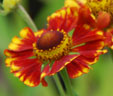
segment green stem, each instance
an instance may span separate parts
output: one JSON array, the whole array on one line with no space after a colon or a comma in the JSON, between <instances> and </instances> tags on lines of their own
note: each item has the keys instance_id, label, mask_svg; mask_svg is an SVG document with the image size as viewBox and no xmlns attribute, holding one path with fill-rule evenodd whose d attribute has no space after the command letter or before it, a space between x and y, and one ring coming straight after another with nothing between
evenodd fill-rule
<instances>
[{"instance_id":1,"label":"green stem","mask_svg":"<svg viewBox=\"0 0 113 96\"><path fill-rule=\"evenodd\" d=\"M58 74L55 74L53 77L57 86L61 96L66 96L63 88L59 79Z\"/></svg>"},{"instance_id":2,"label":"green stem","mask_svg":"<svg viewBox=\"0 0 113 96\"><path fill-rule=\"evenodd\" d=\"M111 49L109 49L112 59L113 61L113 50Z\"/></svg>"},{"instance_id":3,"label":"green stem","mask_svg":"<svg viewBox=\"0 0 113 96\"><path fill-rule=\"evenodd\" d=\"M24 8L21 4L18 4L18 10L17 10L19 14L20 16L21 14L21 16L26 22L32 30L36 32L38 30L36 26L31 18Z\"/></svg>"},{"instance_id":4,"label":"green stem","mask_svg":"<svg viewBox=\"0 0 113 96\"><path fill-rule=\"evenodd\" d=\"M71 85L71 83L67 73L67 70L65 69L63 69L60 73L64 82L67 92L68 96L77 96L77 95L73 89Z\"/></svg>"}]
</instances>

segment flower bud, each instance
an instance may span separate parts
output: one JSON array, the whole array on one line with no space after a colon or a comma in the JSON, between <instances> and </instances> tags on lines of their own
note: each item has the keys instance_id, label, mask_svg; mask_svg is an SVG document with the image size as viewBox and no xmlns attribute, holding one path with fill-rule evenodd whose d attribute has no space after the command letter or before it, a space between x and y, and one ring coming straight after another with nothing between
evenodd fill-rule
<instances>
[{"instance_id":1,"label":"flower bud","mask_svg":"<svg viewBox=\"0 0 113 96\"><path fill-rule=\"evenodd\" d=\"M3 0L3 4L2 5L4 13L6 13L6 14L10 12L14 9L15 9L17 5L20 1L21 0Z\"/></svg>"}]
</instances>

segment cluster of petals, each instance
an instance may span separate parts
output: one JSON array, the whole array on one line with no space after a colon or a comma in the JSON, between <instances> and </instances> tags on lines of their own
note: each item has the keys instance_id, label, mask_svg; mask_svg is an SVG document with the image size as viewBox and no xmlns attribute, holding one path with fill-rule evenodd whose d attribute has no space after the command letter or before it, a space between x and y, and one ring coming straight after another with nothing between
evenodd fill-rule
<instances>
[{"instance_id":1,"label":"cluster of petals","mask_svg":"<svg viewBox=\"0 0 113 96\"><path fill-rule=\"evenodd\" d=\"M102 30L108 26L110 21L110 17L108 13L102 12L99 15L97 19L92 15L91 11L88 7L84 5L80 5L74 2L76 4L72 6L69 6L68 4L61 9L57 11L47 18L47 27L46 29L42 29L37 32L33 32L30 28L25 28L20 31L20 38L16 36L11 40L13 41L9 44L9 48L4 51L4 52L7 57L5 61L6 65L7 66L11 68L11 73L15 73L13 74L20 79L25 84L32 87L36 86L42 83L43 87L48 85L44 78L47 76L51 76L60 71L65 67L70 78L75 78L85 73L88 73L90 66L89 65L96 63L98 60L100 55L106 53L107 51L106 49L102 49L106 46L113 48L113 41L112 36L113 30L111 29L110 29L105 32ZM44 61L37 56L37 52L35 48L33 47L39 42L37 42L43 35L47 33L48 31L50 34L49 36L51 37L52 32L62 32L64 33L72 39L72 45L68 53L69 54L62 54L59 59L54 60L54 64L49 64L53 61L51 60L47 60L48 64L42 64L46 61ZM46 47L48 43L50 41L46 41L47 43L43 45ZM50 52L57 49L57 46L55 46L56 49L53 48ZM58 36L54 36L55 39L58 39ZM105 19L107 20L103 23L104 18ZM70 33L71 31L72 35L70 37ZM54 46L54 42L51 41ZM62 48L61 51L63 50ZM50 53L53 54L55 53Z\"/></svg>"}]
</instances>

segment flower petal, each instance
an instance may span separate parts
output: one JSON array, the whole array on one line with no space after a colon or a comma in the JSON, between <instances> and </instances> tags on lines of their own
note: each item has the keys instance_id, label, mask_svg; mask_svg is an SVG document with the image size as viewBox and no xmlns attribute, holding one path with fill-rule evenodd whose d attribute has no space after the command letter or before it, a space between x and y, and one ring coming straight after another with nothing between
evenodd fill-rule
<instances>
[{"instance_id":1,"label":"flower petal","mask_svg":"<svg viewBox=\"0 0 113 96\"><path fill-rule=\"evenodd\" d=\"M11 68L11 72L14 73L14 74L17 78L18 76L19 78L23 83L24 81L24 85L25 84L32 87L37 86L40 82L41 67L41 62L36 59L18 59L20 60L16 60L12 62Z\"/></svg>"},{"instance_id":2,"label":"flower petal","mask_svg":"<svg viewBox=\"0 0 113 96\"><path fill-rule=\"evenodd\" d=\"M49 74L50 75L54 75L55 73L60 71L61 70L73 60L79 56L80 55L66 55L68 56L64 56L59 60L55 61L55 62L52 66L52 68Z\"/></svg>"},{"instance_id":3,"label":"flower petal","mask_svg":"<svg viewBox=\"0 0 113 96\"><path fill-rule=\"evenodd\" d=\"M90 68L87 63L83 61L83 57L82 59L80 55L79 57L78 57L71 62L71 63L66 66L68 74L69 74L70 78L75 78L82 75L82 74L87 73L89 72L89 68Z\"/></svg>"},{"instance_id":4,"label":"flower petal","mask_svg":"<svg viewBox=\"0 0 113 96\"><path fill-rule=\"evenodd\" d=\"M68 32L72 30L76 25L78 18L78 11L77 13L78 9L76 7L72 8L74 7L65 7L57 11L47 18L48 22L48 30L60 31L63 30L66 32Z\"/></svg>"},{"instance_id":5,"label":"flower petal","mask_svg":"<svg viewBox=\"0 0 113 96\"><path fill-rule=\"evenodd\" d=\"M32 50L23 51L21 52L17 52L10 50L6 49L4 52L4 53L7 57L5 61L7 67L11 66L12 63L11 62L15 60L23 59L33 56L34 54Z\"/></svg>"},{"instance_id":6,"label":"flower petal","mask_svg":"<svg viewBox=\"0 0 113 96\"><path fill-rule=\"evenodd\" d=\"M106 34L104 34L106 38L105 39L105 45L111 48L112 50L113 48L113 28L109 29L104 33Z\"/></svg>"},{"instance_id":7,"label":"flower petal","mask_svg":"<svg viewBox=\"0 0 113 96\"><path fill-rule=\"evenodd\" d=\"M34 41L35 39L35 37L33 31L29 28L27 27L23 29L20 31L20 36L25 39L30 39L28 40Z\"/></svg>"},{"instance_id":8,"label":"flower petal","mask_svg":"<svg viewBox=\"0 0 113 96\"><path fill-rule=\"evenodd\" d=\"M32 87L37 86L40 82L41 67L42 63L38 60L36 59L38 58L34 59L33 58L35 58L31 56L34 56L34 54L32 50L20 51L21 52L17 51L14 51L6 49L4 52L7 57L5 61L6 64L9 68L10 66L11 73L15 73L13 74L20 79L20 80L24 82L24 84L25 84ZM33 59L29 59L31 58L32 58Z\"/></svg>"},{"instance_id":9,"label":"flower petal","mask_svg":"<svg viewBox=\"0 0 113 96\"><path fill-rule=\"evenodd\" d=\"M82 4L79 10L79 14L78 12L79 16L78 25L82 25L87 24L91 26L95 26L95 21L96 23L95 18L93 15L92 13L91 15L91 11L90 8Z\"/></svg>"},{"instance_id":10,"label":"flower petal","mask_svg":"<svg viewBox=\"0 0 113 96\"><path fill-rule=\"evenodd\" d=\"M17 51L22 51L26 50L33 49L33 45L32 45L35 41L36 43L36 38L33 33L31 29L27 28L25 28L20 31L20 35L22 38L22 39L17 37L16 35L12 40L12 42L8 45L10 46L8 46L10 50Z\"/></svg>"},{"instance_id":11,"label":"flower petal","mask_svg":"<svg viewBox=\"0 0 113 96\"><path fill-rule=\"evenodd\" d=\"M102 39L106 38L104 36L104 32L99 30L95 29L92 30L89 25L84 24L83 26L77 26L73 34L72 40L73 38L73 44L76 45L84 43L91 41Z\"/></svg>"},{"instance_id":12,"label":"flower petal","mask_svg":"<svg viewBox=\"0 0 113 96\"><path fill-rule=\"evenodd\" d=\"M78 15L79 18L78 19L78 24L76 25L88 24L92 26L95 26L96 20L95 22L95 18L91 12L90 8L89 7L85 5L86 1L87 0L65 0L65 6L68 7L75 7L79 9L78 13L79 17Z\"/></svg>"},{"instance_id":13,"label":"flower petal","mask_svg":"<svg viewBox=\"0 0 113 96\"><path fill-rule=\"evenodd\" d=\"M27 58L28 57L33 56L33 52L34 51L30 50L25 51L17 52L11 50L5 49L4 52L5 55L9 57L14 57L12 58L17 57L22 57L23 59L23 57Z\"/></svg>"},{"instance_id":14,"label":"flower petal","mask_svg":"<svg viewBox=\"0 0 113 96\"><path fill-rule=\"evenodd\" d=\"M69 7L79 7L78 2L77 4L76 0L65 0L64 6Z\"/></svg>"},{"instance_id":15,"label":"flower petal","mask_svg":"<svg viewBox=\"0 0 113 96\"><path fill-rule=\"evenodd\" d=\"M98 55L103 54L107 52L107 50L102 50L105 45L104 46L104 41L98 40L97 41L93 41L86 43L86 44L79 47L76 47L72 49L72 51L77 52L81 53L79 54L84 56L87 57L91 57L100 56Z\"/></svg>"},{"instance_id":16,"label":"flower petal","mask_svg":"<svg viewBox=\"0 0 113 96\"><path fill-rule=\"evenodd\" d=\"M44 80L44 76L45 77L49 74L50 70L50 67L48 63L47 65L43 70L41 74L41 78L40 76L41 80L41 82L43 86L48 86L47 82Z\"/></svg>"},{"instance_id":17,"label":"flower petal","mask_svg":"<svg viewBox=\"0 0 113 96\"><path fill-rule=\"evenodd\" d=\"M91 57L89 57L81 55L76 59L78 60L82 62L83 62L88 65L88 64L91 65L97 62L99 58L99 56ZM75 61L76 61L76 60L75 59Z\"/></svg>"}]
</instances>

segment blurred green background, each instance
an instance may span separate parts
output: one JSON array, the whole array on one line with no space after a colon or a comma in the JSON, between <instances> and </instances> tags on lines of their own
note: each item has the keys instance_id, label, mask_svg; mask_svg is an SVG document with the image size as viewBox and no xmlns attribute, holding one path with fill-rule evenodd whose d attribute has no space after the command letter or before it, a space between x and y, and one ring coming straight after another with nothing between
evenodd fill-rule
<instances>
[{"instance_id":1,"label":"blurred green background","mask_svg":"<svg viewBox=\"0 0 113 96\"><path fill-rule=\"evenodd\" d=\"M32 88L25 85L21 82L20 82L18 78L14 77L12 73L11 75L9 68L6 67L4 62L5 58L4 54L3 53L4 49L8 48L8 45L11 41L12 37L16 35L18 36L20 30L25 27L28 26L24 21L19 15L16 11L15 11L6 16L4 16L0 15L0 96L59 96L59 93L57 88L52 77L47 78L48 84L50 86L46 87L42 87L41 83L39 86ZM110 52L105 55L101 56L97 64L92 65L92 68L89 73L82 76L78 78L72 80L71 79L74 90L80 95L78 96L113 96L113 59L112 52ZM64 0L22 0L22 4L33 19L35 22L38 28L39 29L40 29L46 26L46 19L48 15L59 9L63 6L64 2Z\"/></svg>"}]
</instances>

